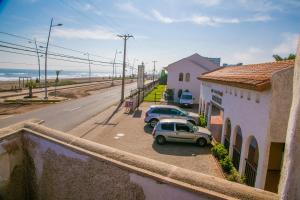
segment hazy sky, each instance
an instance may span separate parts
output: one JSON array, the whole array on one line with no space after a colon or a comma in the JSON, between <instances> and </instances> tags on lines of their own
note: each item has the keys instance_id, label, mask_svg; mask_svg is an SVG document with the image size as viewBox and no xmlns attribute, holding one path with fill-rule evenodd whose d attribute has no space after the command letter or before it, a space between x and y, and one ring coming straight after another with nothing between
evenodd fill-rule
<instances>
[{"instance_id":1,"label":"hazy sky","mask_svg":"<svg viewBox=\"0 0 300 200\"><path fill-rule=\"evenodd\" d=\"M42 42L46 42L51 17L54 17L54 23L63 23L63 27L54 27L50 43L101 56L91 58L99 60L112 61L116 49L123 50L123 40L117 39L115 35L128 33L134 35L135 38L128 41L128 60L132 63L134 59L138 59L135 64L145 61L148 71L153 66L152 60L157 60L157 67L163 67L177 60L197 52L201 55L211 57L221 57L222 63L257 63L273 60L272 54L286 55L290 52L294 52L300 28L300 0L182 0L134 0L130 1L112 0L10 0L0 0L0 31L24 36L30 38L34 38ZM26 67L24 63L28 63L27 68L35 68L37 59L33 57L16 55L0 52L0 67ZM59 61L49 61L49 69L62 69L66 70L87 68L86 64L77 64ZM33 47L27 41L0 34L0 40ZM85 57L87 56L74 52L51 47L50 51ZM93 66L100 70L111 70L108 66ZM123 54L119 54L117 60L121 59ZM6 64L10 62L21 64Z\"/></svg>"}]
</instances>

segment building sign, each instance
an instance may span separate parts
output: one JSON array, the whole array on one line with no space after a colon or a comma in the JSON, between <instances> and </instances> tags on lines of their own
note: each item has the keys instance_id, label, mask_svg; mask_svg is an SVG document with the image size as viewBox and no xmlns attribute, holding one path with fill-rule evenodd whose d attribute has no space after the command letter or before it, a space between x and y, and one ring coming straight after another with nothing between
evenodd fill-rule
<instances>
[{"instance_id":1,"label":"building sign","mask_svg":"<svg viewBox=\"0 0 300 200\"><path fill-rule=\"evenodd\" d=\"M139 89L143 89L144 87L144 65L142 62L142 65L138 65L138 71L137 84L137 88Z\"/></svg>"},{"instance_id":2,"label":"building sign","mask_svg":"<svg viewBox=\"0 0 300 200\"><path fill-rule=\"evenodd\" d=\"M212 100L220 105L222 105L222 99L219 97L215 95L212 95Z\"/></svg>"}]
</instances>

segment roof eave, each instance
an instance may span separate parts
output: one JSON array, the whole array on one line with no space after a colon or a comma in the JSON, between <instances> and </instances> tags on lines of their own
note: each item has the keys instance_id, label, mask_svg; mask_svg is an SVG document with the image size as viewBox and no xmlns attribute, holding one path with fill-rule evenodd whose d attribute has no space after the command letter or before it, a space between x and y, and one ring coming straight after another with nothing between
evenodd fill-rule
<instances>
[{"instance_id":1,"label":"roof eave","mask_svg":"<svg viewBox=\"0 0 300 200\"><path fill-rule=\"evenodd\" d=\"M269 81L262 81L261 83L257 84L251 84L239 83L230 81L226 81L220 80L210 79L198 77L197 79L200 80L204 81L209 82L220 84L236 87L246 89L258 91L263 91L267 90L271 88L271 82Z\"/></svg>"}]
</instances>

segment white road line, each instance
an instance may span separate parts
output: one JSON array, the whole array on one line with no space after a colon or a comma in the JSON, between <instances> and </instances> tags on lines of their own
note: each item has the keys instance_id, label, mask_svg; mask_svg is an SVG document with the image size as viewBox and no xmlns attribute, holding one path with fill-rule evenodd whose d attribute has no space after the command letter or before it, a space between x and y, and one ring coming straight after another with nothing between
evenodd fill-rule
<instances>
[{"instance_id":1,"label":"white road line","mask_svg":"<svg viewBox=\"0 0 300 200\"><path fill-rule=\"evenodd\" d=\"M6 119L14 116L15 115L7 115L9 116L5 116L1 118L0 117L1 121L2 119Z\"/></svg>"},{"instance_id":2,"label":"white road line","mask_svg":"<svg viewBox=\"0 0 300 200\"><path fill-rule=\"evenodd\" d=\"M80 109L82 107L78 107L68 110L65 111L71 111L69 112L74 111Z\"/></svg>"}]
</instances>

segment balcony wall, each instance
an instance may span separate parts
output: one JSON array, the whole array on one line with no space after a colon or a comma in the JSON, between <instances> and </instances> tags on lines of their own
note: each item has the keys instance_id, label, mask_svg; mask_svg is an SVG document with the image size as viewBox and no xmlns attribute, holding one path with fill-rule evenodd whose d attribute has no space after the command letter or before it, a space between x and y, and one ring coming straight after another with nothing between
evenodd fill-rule
<instances>
[{"instance_id":1,"label":"balcony wall","mask_svg":"<svg viewBox=\"0 0 300 200\"><path fill-rule=\"evenodd\" d=\"M31 122L27 122L0 130L0 199L41 199L45 200L50 199L149 199L224 199L279 199L276 194L234 183L218 178L187 170L174 166L128 153L53 130Z\"/></svg>"}]
</instances>

